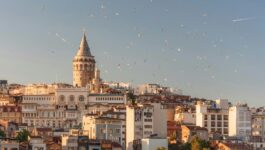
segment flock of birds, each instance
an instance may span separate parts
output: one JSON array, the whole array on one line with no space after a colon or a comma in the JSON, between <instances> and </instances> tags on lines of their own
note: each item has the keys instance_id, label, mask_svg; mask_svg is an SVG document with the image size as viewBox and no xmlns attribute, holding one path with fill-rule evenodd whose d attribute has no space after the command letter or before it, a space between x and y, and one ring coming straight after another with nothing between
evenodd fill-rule
<instances>
[{"instance_id":1,"label":"flock of birds","mask_svg":"<svg viewBox=\"0 0 265 150\"><path fill-rule=\"evenodd\" d=\"M116 64L116 68L121 71L125 69L133 69L133 67L139 64L142 65L148 63L149 59L148 56L143 58L141 62L134 60L127 59L126 56L121 57L120 63ZM209 63L207 55L197 55L194 59L198 62L194 65L195 69L206 72L210 70L215 66ZM162 53L166 53L169 51L176 55L180 55L186 52L184 47L172 47L169 39L164 39L161 50ZM192 39L207 37L207 33L205 32L200 33L199 31L193 30L189 30L187 26L188 25L180 24L176 26L181 29L186 30L186 37ZM95 13L88 14L88 18L92 19L96 17L102 17L106 19L111 19L111 17L117 17L121 16L121 12L113 11L113 13L111 14L102 13L101 16ZM77 48L60 33L52 33L48 33L55 36L62 42L67 44L73 48ZM144 32L140 31L139 27L134 26L132 30L134 31L136 38L143 39L145 35ZM223 38L219 38L218 40L214 40L210 42L212 49L216 48L225 42ZM247 17L245 18L238 18L231 20L234 23L238 23L240 22L254 20L258 18L254 17ZM158 76L156 72L153 72L152 75L153 78L160 78L160 82L167 82L171 81L166 77ZM128 41L124 48L127 49L133 49L137 42L135 41ZM112 59L111 51L103 51L103 55L104 55L106 59ZM100 67L104 74L109 74L109 69L105 68L103 64L99 64ZM102 4L98 7L103 11L108 9L106 5ZM228 55L224 55L224 61L230 60L232 56ZM178 61L177 57L164 61L170 61L174 63ZM208 13L203 13L200 17L206 18L208 17ZM216 79L216 75L210 73L209 76L212 79ZM163 27L160 28L161 33L166 32L167 29ZM41 11L45 11L47 6L43 5L41 7ZM205 20L201 24L208 25L207 19L203 19ZM49 51L53 54L56 54L56 50L52 49ZM137 7L132 10L133 13L137 13ZM239 69L235 68L233 73L238 73ZM185 69L182 68L180 71L181 73L185 73ZM159 70L161 66L157 64L157 70ZM169 10L165 8L164 12L169 12ZM239 56L241 57L244 55L240 52ZM154 0L150 0L151 4ZM187 85L191 85L188 82ZM130 81L133 82L133 80Z\"/></svg>"}]
</instances>

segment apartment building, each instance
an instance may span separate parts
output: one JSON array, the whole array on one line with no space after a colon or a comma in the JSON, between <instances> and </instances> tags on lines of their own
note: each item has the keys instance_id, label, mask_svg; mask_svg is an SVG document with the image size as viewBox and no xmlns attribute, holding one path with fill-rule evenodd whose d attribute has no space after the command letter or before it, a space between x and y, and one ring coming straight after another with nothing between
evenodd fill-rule
<instances>
[{"instance_id":1,"label":"apartment building","mask_svg":"<svg viewBox=\"0 0 265 150\"><path fill-rule=\"evenodd\" d=\"M122 119L107 117L100 116L94 115L90 115L88 114L84 116L83 117L82 130L83 128L84 132L88 132L88 137L89 135L90 139L99 139L110 140L118 143L124 147L125 145L125 134L124 129L125 121L126 120Z\"/></svg>"},{"instance_id":2,"label":"apartment building","mask_svg":"<svg viewBox=\"0 0 265 150\"><path fill-rule=\"evenodd\" d=\"M229 107L228 100L222 100L220 99L215 101L215 103L209 104L206 104L208 103L198 101L196 105L196 126L204 127L208 129L208 132L212 133L216 132L221 134L225 136L228 136L229 132L229 116L228 118L229 112Z\"/></svg>"},{"instance_id":3,"label":"apartment building","mask_svg":"<svg viewBox=\"0 0 265 150\"><path fill-rule=\"evenodd\" d=\"M229 122L229 136L235 136L240 138L245 141L246 141L250 138L251 134L251 112L247 105L245 104L238 104L234 106L229 108L229 120L232 120L230 121Z\"/></svg>"}]
</instances>

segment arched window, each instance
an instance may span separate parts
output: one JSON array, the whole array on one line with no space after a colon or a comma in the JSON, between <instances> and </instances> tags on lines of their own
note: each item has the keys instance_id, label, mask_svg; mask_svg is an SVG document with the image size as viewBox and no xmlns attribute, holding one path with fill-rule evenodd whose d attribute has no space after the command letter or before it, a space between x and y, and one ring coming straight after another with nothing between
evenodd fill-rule
<instances>
[{"instance_id":1,"label":"arched window","mask_svg":"<svg viewBox=\"0 0 265 150\"><path fill-rule=\"evenodd\" d=\"M69 97L70 102L73 102L74 101L74 97L75 96L71 95Z\"/></svg>"},{"instance_id":2,"label":"arched window","mask_svg":"<svg viewBox=\"0 0 265 150\"><path fill-rule=\"evenodd\" d=\"M83 68L83 65L81 63L80 65L80 69L82 72Z\"/></svg>"},{"instance_id":3,"label":"arched window","mask_svg":"<svg viewBox=\"0 0 265 150\"><path fill-rule=\"evenodd\" d=\"M88 65L86 63L84 66L84 70L88 70Z\"/></svg>"},{"instance_id":4,"label":"arched window","mask_svg":"<svg viewBox=\"0 0 265 150\"><path fill-rule=\"evenodd\" d=\"M76 63L76 70L78 70L78 65Z\"/></svg>"},{"instance_id":5,"label":"arched window","mask_svg":"<svg viewBox=\"0 0 265 150\"><path fill-rule=\"evenodd\" d=\"M65 100L65 96L64 95L60 95L59 97L59 101L62 102L66 101Z\"/></svg>"},{"instance_id":6,"label":"arched window","mask_svg":"<svg viewBox=\"0 0 265 150\"><path fill-rule=\"evenodd\" d=\"M80 95L79 97L79 101L84 101L85 99L83 95Z\"/></svg>"},{"instance_id":7,"label":"arched window","mask_svg":"<svg viewBox=\"0 0 265 150\"><path fill-rule=\"evenodd\" d=\"M90 71L93 71L93 65L91 63L90 65L89 68L90 66Z\"/></svg>"}]
</instances>

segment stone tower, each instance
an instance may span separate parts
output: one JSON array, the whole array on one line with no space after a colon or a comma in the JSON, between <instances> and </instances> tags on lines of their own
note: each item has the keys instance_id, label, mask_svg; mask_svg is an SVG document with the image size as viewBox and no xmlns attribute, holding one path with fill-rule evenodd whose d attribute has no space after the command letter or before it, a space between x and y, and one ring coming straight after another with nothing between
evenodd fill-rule
<instances>
[{"instance_id":1,"label":"stone tower","mask_svg":"<svg viewBox=\"0 0 265 150\"><path fill-rule=\"evenodd\" d=\"M73 60L73 85L79 87L85 87L89 84L91 84L95 76L95 66L96 62L95 61L94 56L91 55L90 49L87 42L85 33L84 33L78 50Z\"/></svg>"}]
</instances>

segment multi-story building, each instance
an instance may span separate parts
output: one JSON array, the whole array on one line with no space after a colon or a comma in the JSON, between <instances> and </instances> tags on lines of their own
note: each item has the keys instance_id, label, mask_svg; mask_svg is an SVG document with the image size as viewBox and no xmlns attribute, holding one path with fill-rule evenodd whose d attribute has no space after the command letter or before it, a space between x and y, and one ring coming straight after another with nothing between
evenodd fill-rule
<instances>
[{"instance_id":1,"label":"multi-story building","mask_svg":"<svg viewBox=\"0 0 265 150\"><path fill-rule=\"evenodd\" d=\"M90 113L94 113L101 114L106 111L111 109L112 107L121 106L126 103L126 96L117 94L93 94L89 95L88 88L78 87L70 87L66 88L56 88L54 94L44 95L24 95L22 102L22 122L26 123L30 126L39 127L62 128L62 127L67 128L71 128L81 124L83 115Z\"/></svg>"},{"instance_id":2,"label":"multi-story building","mask_svg":"<svg viewBox=\"0 0 265 150\"><path fill-rule=\"evenodd\" d=\"M162 94L160 93L167 94L177 94L182 95L182 91L181 90L177 90L169 87L165 87L158 84L146 83L148 84L143 84L139 85L136 87L134 92L136 95L153 94Z\"/></svg>"},{"instance_id":3,"label":"multi-story building","mask_svg":"<svg viewBox=\"0 0 265 150\"><path fill-rule=\"evenodd\" d=\"M24 95L22 102L22 114L23 118L21 122L26 123L30 126L39 127L50 127L54 128L71 127L81 122L78 114L80 114L77 108L85 108L85 102L87 98L87 90L78 88L60 88L56 90L55 94L43 95Z\"/></svg>"},{"instance_id":4,"label":"multi-story building","mask_svg":"<svg viewBox=\"0 0 265 150\"><path fill-rule=\"evenodd\" d=\"M7 95L0 95L0 106L9 105L10 105L10 101L13 99L9 96Z\"/></svg>"},{"instance_id":5,"label":"multi-story building","mask_svg":"<svg viewBox=\"0 0 265 150\"><path fill-rule=\"evenodd\" d=\"M3 105L5 106L0 106L0 119L6 121L10 122L21 123L22 121L21 108L20 106L12 105Z\"/></svg>"},{"instance_id":6,"label":"multi-story building","mask_svg":"<svg viewBox=\"0 0 265 150\"><path fill-rule=\"evenodd\" d=\"M229 136L235 136L243 139L244 140L248 140L251 135L251 113L247 105L245 104L238 104L234 106L229 108L229 120L232 120L230 121L229 122Z\"/></svg>"},{"instance_id":7,"label":"multi-story building","mask_svg":"<svg viewBox=\"0 0 265 150\"><path fill-rule=\"evenodd\" d=\"M144 84L137 86L135 89L135 93L136 95L149 94L159 94L161 90L161 86L158 84Z\"/></svg>"},{"instance_id":8,"label":"multi-story building","mask_svg":"<svg viewBox=\"0 0 265 150\"><path fill-rule=\"evenodd\" d=\"M38 136L30 136L29 139L29 144L32 149L33 150L46 150L46 143L44 143L44 139L42 137Z\"/></svg>"},{"instance_id":9,"label":"multi-story building","mask_svg":"<svg viewBox=\"0 0 265 150\"><path fill-rule=\"evenodd\" d=\"M76 125L79 125L82 121L82 116L88 113L87 104L88 106L88 89L86 88L59 88L61 89L56 89L56 95L55 93L56 99L56 104L58 112L63 113L64 115L63 121L65 127L70 128Z\"/></svg>"},{"instance_id":10,"label":"multi-story building","mask_svg":"<svg viewBox=\"0 0 265 150\"><path fill-rule=\"evenodd\" d=\"M102 114L102 113L107 111L111 109L112 105L107 104L105 103L106 104L97 103L95 104L89 104L87 105L88 113L91 114Z\"/></svg>"},{"instance_id":11,"label":"multi-story building","mask_svg":"<svg viewBox=\"0 0 265 150\"><path fill-rule=\"evenodd\" d=\"M110 140L118 143L124 147L125 147L125 133L124 131L125 119L123 119L107 117L92 115L86 114L88 115L83 116L83 122L82 126L83 130L89 133L88 135L90 138L91 139L101 139Z\"/></svg>"},{"instance_id":12,"label":"multi-story building","mask_svg":"<svg viewBox=\"0 0 265 150\"><path fill-rule=\"evenodd\" d=\"M19 150L19 142L17 140L13 139L5 138L6 139L1 139L0 144L0 149L3 150Z\"/></svg>"},{"instance_id":13,"label":"multi-story building","mask_svg":"<svg viewBox=\"0 0 265 150\"><path fill-rule=\"evenodd\" d=\"M139 139L146 138L153 134L154 133L153 122L154 114L153 116L154 110L154 109L152 105L140 105L136 106L127 106L126 111L126 149L128 150L132 150L133 148L133 141Z\"/></svg>"},{"instance_id":14,"label":"multi-story building","mask_svg":"<svg viewBox=\"0 0 265 150\"><path fill-rule=\"evenodd\" d=\"M256 137L260 137L261 138L261 142L265 142L265 113L261 112L257 112L259 113L252 114L252 123L251 127L252 129L251 133L252 131L252 136Z\"/></svg>"},{"instance_id":15,"label":"multi-story building","mask_svg":"<svg viewBox=\"0 0 265 150\"><path fill-rule=\"evenodd\" d=\"M78 136L68 135L62 135L61 140L62 138L61 146L62 144L62 150L70 150L68 149L74 150L78 150Z\"/></svg>"},{"instance_id":16,"label":"multi-story building","mask_svg":"<svg viewBox=\"0 0 265 150\"><path fill-rule=\"evenodd\" d=\"M208 105L208 104L198 101L196 107L196 126L204 127L208 129L208 132L214 133L212 132L217 132L225 136L227 136L229 132L229 123L228 125L229 116L228 118L229 113L228 108L229 110L228 100L215 100L217 101L213 104Z\"/></svg>"},{"instance_id":17,"label":"multi-story building","mask_svg":"<svg viewBox=\"0 0 265 150\"><path fill-rule=\"evenodd\" d=\"M138 140L134 140L133 145L133 149L136 150L149 150L164 149L168 149L168 139L164 138L156 137L149 137L147 138L140 139Z\"/></svg>"},{"instance_id":18,"label":"multi-story building","mask_svg":"<svg viewBox=\"0 0 265 150\"><path fill-rule=\"evenodd\" d=\"M191 107L177 106L175 112L174 120L179 123L184 124L191 124L195 125L196 123L196 114L195 109Z\"/></svg>"},{"instance_id":19,"label":"multi-story building","mask_svg":"<svg viewBox=\"0 0 265 150\"><path fill-rule=\"evenodd\" d=\"M163 138L166 138L167 136L167 106L163 104L159 103L150 103L153 107L153 131L155 135L156 133L159 137Z\"/></svg>"},{"instance_id":20,"label":"multi-story building","mask_svg":"<svg viewBox=\"0 0 265 150\"><path fill-rule=\"evenodd\" d=\"M65 115L64 112L57 111L56 103L56 99L54 94L49 94L51 95L25 95L24 94L21 106L22 104L22 122L28 124L28 126L35 127L47 127L58 128L63 127L63 120Z\"/></svg>"}]
</instances>

